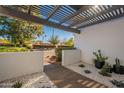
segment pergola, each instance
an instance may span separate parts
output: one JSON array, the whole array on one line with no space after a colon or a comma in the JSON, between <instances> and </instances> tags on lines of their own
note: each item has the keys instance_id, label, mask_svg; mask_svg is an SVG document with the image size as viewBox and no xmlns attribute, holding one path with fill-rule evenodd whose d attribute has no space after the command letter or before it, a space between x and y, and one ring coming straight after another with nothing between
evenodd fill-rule
<instances>
[{"instance_id":1,"label":"pergola","mask_svg":"<svg viewBox=\"0 0 124 93\"><path fill-rule=\"evenodd\" d=\"M76 33L80 33L80 29L93 25L104 22L110 20L118 18L124 16L124 6L122 5L100 5L96 6L92 5L10 5L12 6L7 5L5 6L0 6L0 15L8 16L9 17L20 18L24 20L29 21L36 23L45 25L60 29L67 31Z\"/></svg>"}]
</instances>

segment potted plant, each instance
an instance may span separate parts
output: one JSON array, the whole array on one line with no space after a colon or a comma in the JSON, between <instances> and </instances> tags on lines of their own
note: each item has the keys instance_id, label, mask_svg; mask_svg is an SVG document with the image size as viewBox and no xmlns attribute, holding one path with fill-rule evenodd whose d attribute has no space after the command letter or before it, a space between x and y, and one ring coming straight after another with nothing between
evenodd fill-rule
<instances>
[{"instance_id":1,"label":"potted plant","mask_svg":"<svg viewBox=\"0 0 124 93\"><path fill-rule=\"evenodd\" d=\"M107 63L106 62L104 66L103 66L106 70L107 71L105 72L112 73L113 69L111 65Z\"/></svg>"},{"instance_id":2,"label":"potted plant","mask_svg":"<svg viewBox=\"0 0 124 93\"><path fill-rule=\"evenodd\" d=\"M116 64L113 65L113 71L118 74L124 74L124 66L120 65L120 61L117 57L115 60Z\"/></svg>"},{"instance_id":3,"label":"potted plant","mask_svg":"<svg viewBox=\"0 0 124 93\"><path fill-rule=\"evenodd\" d=\"M107 62L102 68L100 72L98 73L104 76L111 77L111 74L109 74L113 72L112 71L111 64L110 66Z\"/></svg>"},{"instance_id":4,"label":"potted plant","mask_svg":"<svg viewBox=\"0 0 124 93\"><path fill-rule=\"evenodd\" d=\"M109 58L107 57L102 56L101 51L102 50L98 50L98 52L93 52L93 53L96 57L95 61L94 59L95 63L95 67L99 69L101 69L105 64L105 60L107 60Z\"/></svg>"}]
</instances>

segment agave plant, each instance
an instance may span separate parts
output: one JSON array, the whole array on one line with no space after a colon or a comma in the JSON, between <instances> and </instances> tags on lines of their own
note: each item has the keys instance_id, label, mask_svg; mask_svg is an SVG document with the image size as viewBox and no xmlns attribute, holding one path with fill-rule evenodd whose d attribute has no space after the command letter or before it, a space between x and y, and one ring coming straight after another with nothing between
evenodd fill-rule
<instances>
[{"instance_id":1,"label":"agave plant","mask_svg":"<svg viewBox=\"0 0 124 93\"><path fill-rule=\"evenodd\" d=\"M21 88L22 86L22 82L21 81L17 81L14 85L11 86L14 88Z\"/></svg>"},{"instance_id":2,"label":"agave plant","mask_svg":"<svg viewBox=\"0 0 124 93\"><path fill-rule=\"evenodd\" d=\"M121 88L124 88L124 80L120 81L114 80L109 81L114 85Z\"/></svg>"}]
</instances>

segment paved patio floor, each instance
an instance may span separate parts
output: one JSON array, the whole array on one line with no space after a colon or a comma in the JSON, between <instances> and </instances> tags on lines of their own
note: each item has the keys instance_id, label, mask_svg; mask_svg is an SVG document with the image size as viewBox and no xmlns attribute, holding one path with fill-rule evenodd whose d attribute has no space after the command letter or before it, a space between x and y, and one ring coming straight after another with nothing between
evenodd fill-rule
<instances>
[{"instance_id":1,"label":"paved patio floor","mask_svg":"<svg viewBox=\"0 0 124 93\"><path fill-rule=\"evenodd\" d=\"M52 64L50 65L45 65L44 70L46 74L53 83L59 88L105 88L108 87L95 81L79 74L62 66L58 64Z\"/></svg>"}]
</instances>

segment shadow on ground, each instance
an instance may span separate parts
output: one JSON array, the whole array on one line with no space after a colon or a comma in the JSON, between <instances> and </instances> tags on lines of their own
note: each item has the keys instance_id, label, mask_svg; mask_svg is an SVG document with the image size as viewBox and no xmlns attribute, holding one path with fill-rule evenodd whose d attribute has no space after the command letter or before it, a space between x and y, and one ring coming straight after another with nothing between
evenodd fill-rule
<instances>
[{"instance_id":1,"label":"shadow on ground","mask_svg":"<svg viewBox=\"0 0 124 93\"><path fill-rule=\"evenodd\" d=\"M46 74L53 83L59 88L105 88L106 86L97 82L86 77L79 74L64 67L59 64L49 64L51 65L46 65L44 66L44 70Z\"/></svg>"}]
</instances>

